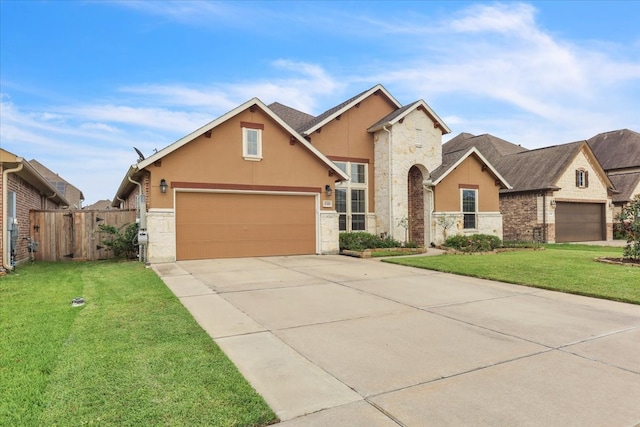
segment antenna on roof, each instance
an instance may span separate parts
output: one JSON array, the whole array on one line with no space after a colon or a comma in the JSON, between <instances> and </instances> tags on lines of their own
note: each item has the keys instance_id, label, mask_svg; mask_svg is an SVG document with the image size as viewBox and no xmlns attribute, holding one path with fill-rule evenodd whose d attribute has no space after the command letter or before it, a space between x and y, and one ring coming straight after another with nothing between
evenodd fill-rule
<instances>
[{"instance_id":1,"label":"antenna on roof","mask_svg":"<svg viewBox=\"0 0 640 427\"><path fill-rule=\"evenodd\" d=\"M139 149L135 147L133 147L137 154L138 154L139 158L138 157L138 162L145 160L145 157Z\"/></svg>"}]
</instances>

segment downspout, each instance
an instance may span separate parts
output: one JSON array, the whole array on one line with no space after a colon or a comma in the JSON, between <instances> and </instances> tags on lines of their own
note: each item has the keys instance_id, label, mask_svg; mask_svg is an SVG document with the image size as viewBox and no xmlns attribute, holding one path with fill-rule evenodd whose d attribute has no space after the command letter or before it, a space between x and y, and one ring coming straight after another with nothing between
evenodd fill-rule
<instances>
[{"instance_id":1,"label":"downspout","mask_svg":"<svg viewBox=\"0 0 640 427\"><path fill-rule=\"evenodd\" d=\"M146 209L146 199L143 192L142 185L138 182L134 180L127 174L127 179L132 183L138 186L139 192L139 202L140 216L138 232L138 238L141 242L141 235L147 236ZM139 251L140 261L146 263L146 254L147 244L146 242L142 244L139 243Z\"/></svg>"},{"instance_id":2,"label":"downspout","mask_svg":"<svg viewBox=\"0 0 640 427\"><path fill-rule=\"evenodd\" d=\"M429 236L430 244L434 243L434 236L435 232L433 225L433 218L435 206L434 205L434 197L435 197L433 189L434 186L432 181L430 180L423 183L425 189L430 192L429 215ZM427 243L425 241L425 249Z\"/></svg>"},{"instance_id":3,"label":"downspout","mask_svg":"<svg viewBox=\"0 0 640 427\"><path fill-rule=\"evenodd\" d=\"M45 196L45 199L48 200L53 198L57 196L57 193L55 192L50 196ZM46 200L45 202L45 206L42 208L47 209L46 204Z\"/></svg>"},{"instance_id":4,"label":"downspout","mask_svg":"<svg viewBox=\"0 0 640 427\"><path fill-rule=\"evenodd\" d=\"M140 221L139 225L140 229L146 229L146 199L142 189L142 185L138 182L134 180L127 174L127 179L132 183L138 186L139 190L140 200Z\"/></svg>"},{"instance_id":5,"label":"downspout","mask_svg":"<svg viewBox=\"0 0 640 427\"><path fill-rule=\"evenodd\" d=\"M389 236L392 240L394 237L393 207L392 205L393 201L392 192L392 146L391 148L392 140L392 136L391 131L387 129L386 124L382 128L388 135L388 190L389 222Z\"/></svg>"},{"instance_id":6,"label":"downspout","mask_svg":"<svg viewBox=\"0 0 640 427\"><path fill-rule=\"evenodd\" d=\"M3 238L2 247L4 248L2 256L2 267L8 271L13 270L13 266L10 265L9 252L9 248L7 244L8 230L7 224L5 224L7 216L8 206L7 202L8 196L8 174L21 171L23 168L22 158L17 158L19 164L16 168L3 170L2 177L2 227L2 240Z\"/></svg>"},{"instance_id":7,"label":"downspout","mask_svg":"<svg viewBox=\"0 0 640 427\"><path fill-rule=\"evenodd\" d=\"M121 210L124 203L125 203L125 199L123 199L118 196L116 196L116 198L120 203L120 208Z\"/></svg>"}]
</instances>

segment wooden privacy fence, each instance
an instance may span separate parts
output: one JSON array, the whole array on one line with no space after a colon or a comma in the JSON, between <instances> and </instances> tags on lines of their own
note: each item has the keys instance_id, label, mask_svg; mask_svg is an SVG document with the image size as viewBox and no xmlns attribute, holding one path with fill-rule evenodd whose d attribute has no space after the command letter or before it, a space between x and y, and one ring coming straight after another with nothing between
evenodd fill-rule
<instances>
[{"instance_id":1,"label":"wooden privacy fence","mask_svg":"<svg viewBox=\"0 0 640 427\"><path fill-rule=\"evenodd\" d=\"M39 244L34 255L35 261L53 261L76 260L88 261L113 258L113 254L102 242L109 235L98 231L101 224L110 225L120 228L136 221L136 210L38 210L30 212L31 237Z\"/></svg>"}]
</instances>

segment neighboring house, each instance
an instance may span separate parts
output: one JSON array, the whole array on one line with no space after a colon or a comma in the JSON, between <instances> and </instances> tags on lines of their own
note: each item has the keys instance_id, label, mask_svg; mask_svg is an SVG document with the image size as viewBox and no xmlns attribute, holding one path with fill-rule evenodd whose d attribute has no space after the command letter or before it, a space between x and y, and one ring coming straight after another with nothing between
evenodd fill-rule
<instances>
[{"instance_id":1,"label":"neighboring house","mask_svg":"<svg viewBox=\"0 0 640 427\"><path fill-rule=\"evenodd\" d=\"M131 167L122 181L113 203L114 207L140 209L140 227L146 229L148 238L146 259L151 262L228 257L337 253L339 232L360 230L420 244L440 243L444 237L438 215L453 216L455 228L448 228L447 234L484 232L502 236L502 220L498 207L499 189L509 187L508 183L478 150L472 149L442 158L442 135L451 131L423 100L403 106L381 85L376 85L316 117L278 103L267 105L254 98Z\"/></svg>"},{"instance_id":2,"label":"neighboring house","mask_svg":"<svg viewBox=\"0 0 640 427\"><path fill-rule=\"evenodd\" d=\"M33 159L28 162L56 188L57 192L65 198L69 203L69 209L82 209L82 204L85 199L82 191L77 188L36 160Z\"/></svg>"},{"instance_id":3,"label":"neighboring house","mask_svg":"<svg viewBox=\"0 0 640 427\"><path fill-rule=\"evenodd\" d=\"M96 202L90 205L83 207L83 210L110 210L112 207L112 201L108 199L104 199Z\"/></svg>"},{"instance_id":4,"label":"neighboring house","mask_svg":"<svg viewBox=\"0 0 640 427\"><path fill-rule=\"evenodd\" d=\"M475 146L513 187L500 189L500 208L503 218L505 240L518 240L533 239L548 242L562 242L604 240L612 239L612 224L613 220L612 197L615 193L615 188L586 141L576 142L533 150L529 150L488 134L477 136L462 133L443 145L443 152L449 153Z\"/></svg>"},{"instance_id":5,"label":"neighboring house","mask_svg":"<svg viewBox=\"0 0 640 427\"><path fill-rule=\"evenodd\" d=\"M59 209L67 207L69 203L46 178L41 175L28 161L5 150L0 149L0 171L2 178L0 185L0 203L1 207L0 228L0 252L2 256L2 269L13 269L12 260L19 263L29 258L27 237L38 239L38 230L32 230L30 226L30 211L41 209Z\"/></svg>"},{"instance_id":6,"label":"neighboring house","mask_svg":"<svg viewBox=\"0 0 640 427\"><path fill-rule=\"evenodd\" d=\"M640 194L640 133L625 129L602 133L591 138L587 141L598 160L614 185L618 193L613 195L614 213L614 218L620 213L622 209L635 195Z\"/></svg>"}]
</instances>

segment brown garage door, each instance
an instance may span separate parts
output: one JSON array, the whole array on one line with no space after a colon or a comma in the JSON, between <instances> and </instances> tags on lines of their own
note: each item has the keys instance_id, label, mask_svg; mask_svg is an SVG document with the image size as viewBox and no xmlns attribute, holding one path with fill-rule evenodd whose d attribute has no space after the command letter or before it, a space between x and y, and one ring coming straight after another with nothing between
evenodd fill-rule
<instances>
[{"instance_id":1,"label":"brown garage door","mask_svg":"<svg viewBox=\"0 0 640 427\"><path fill-rule=\"evenodd\" d=\"M604 240L605 225L604 220L604 204L594 203L580 203L558 202L556 206L556 242L571 242Z\"/></svg>"},{"instance_id":2,"label":"brown garage door","mask_svg":"<svg viewBox=\"0 0 640 427\"><path fill-rule=\"evenodd\" d=\"M178 192L176 203L176 257L180 260L281 255L310 254L316 253L316 217L315 196L248 194Z\"/></svg>"}]
</instances>

